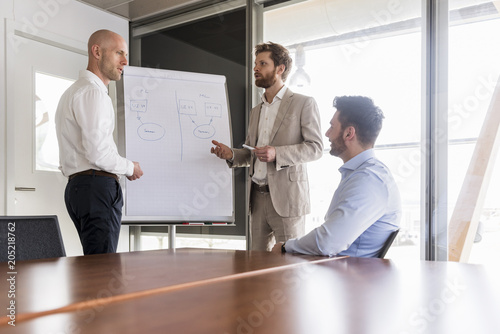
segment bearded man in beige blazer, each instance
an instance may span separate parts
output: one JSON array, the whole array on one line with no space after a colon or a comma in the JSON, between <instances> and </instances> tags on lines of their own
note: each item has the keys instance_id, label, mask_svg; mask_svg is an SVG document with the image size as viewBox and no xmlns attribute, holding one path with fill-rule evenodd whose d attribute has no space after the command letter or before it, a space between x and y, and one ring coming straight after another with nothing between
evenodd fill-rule
<instances>
[{"instance_id":1,"label":"bearded man in beige blazer","mask_svg":"<svg viewBox=\"0 0 500 334\"><path fill-rule=\"evenodd\" d=\"M230 167L249 167L250 215L250 242L252 250L271 250L275 243L302 236L305 232L305 215L310 213L309 187L306 163L321 158L323 148L318 107L314 99L291 91L284 84L291 69L292 61L287 49L278 44L269 42L260 44L255 47L255 64L254 69L255 85L265 89L261 103L251 110L247 137L245 143L248 148L231 148L214 140L211 152L221 159L225 159Z\"/></svg>"}]
</instances>

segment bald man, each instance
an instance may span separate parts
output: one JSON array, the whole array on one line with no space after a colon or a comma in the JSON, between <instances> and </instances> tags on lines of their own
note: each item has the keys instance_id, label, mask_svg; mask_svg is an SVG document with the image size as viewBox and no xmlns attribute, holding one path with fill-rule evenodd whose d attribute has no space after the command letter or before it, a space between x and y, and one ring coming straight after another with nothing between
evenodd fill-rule
<instances>
[{"instance_id":1,"label":"bald man","mask_svg":"<svg viewBox=\"0 0 500 334\"><path fill-rule=\"evenodd\" d=\"M120 156L113 138L115 123L115 113L107 88L110 81L120 80L124 67L127 63L128 48L126 42L120 35L108 30L99 30L91 35L88 42L88 65L86 70L80 71L78 80L66 90L60 99L55 118L57 136L59 145L60 170L68 179L64 197L68 212L76 228L85 254L114 253L116 251L121 223L123 200L119 179L120 175L124 175L131 181L139 179L143 174L139 163Z\"/></svg>"}]
</instances>

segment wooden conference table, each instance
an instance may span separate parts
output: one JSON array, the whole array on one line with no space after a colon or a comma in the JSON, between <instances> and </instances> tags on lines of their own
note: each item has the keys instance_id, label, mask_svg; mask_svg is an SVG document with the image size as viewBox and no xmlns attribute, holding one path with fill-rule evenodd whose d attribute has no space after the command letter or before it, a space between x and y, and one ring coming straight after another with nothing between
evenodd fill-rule
<instances>
[{"instance_id":1,"label":"wooden conference table","mask_svg":"<svg viewBox=\"0 0 500 334\"><path fill-rule=\"evenodd\" d=\"M1 316L0 333L198 333L308 333L361 333L399 334L416 333L500 333L500 275L481 266L456 263L416 261L411 263L395 263L389 260L354 258L329 258L255 252L193 249L176 249L87 256L31 261L19 261L16 266L16 327L9 326L7 316ZM0 299L3 311L8 303L9 282L3 278L0 282Z\"/></svg>"}]
</instances>

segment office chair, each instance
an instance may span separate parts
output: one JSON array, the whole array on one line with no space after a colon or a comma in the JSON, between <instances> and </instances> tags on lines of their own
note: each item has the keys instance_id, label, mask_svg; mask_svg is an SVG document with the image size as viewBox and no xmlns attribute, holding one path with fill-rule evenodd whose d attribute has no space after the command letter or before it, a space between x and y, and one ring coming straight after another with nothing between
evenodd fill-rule
<instances>
[{"instance_id":1,"label":"office chair","mask_svg":"<svg viewBox=\"0 0 500 334\"><path fill-rule=\"evenodd\" d=\"M389 235L383 246L376 257L379 258L383 259L391 246L399 231L399 229L394 231Z\"/></svg>"},{"instance_id":2,"label":"office chair","mask_svg":"<svg viewBox=\"0 0 500 334\"><path fill-rule=\"evenodd\" d=\"M0 216L0 262L5 262L12 259L12 251L15 250L15 261L58 257L62 257L66 256L65 250L58 222L57 216Z\"/></svg>"}]
</instances>

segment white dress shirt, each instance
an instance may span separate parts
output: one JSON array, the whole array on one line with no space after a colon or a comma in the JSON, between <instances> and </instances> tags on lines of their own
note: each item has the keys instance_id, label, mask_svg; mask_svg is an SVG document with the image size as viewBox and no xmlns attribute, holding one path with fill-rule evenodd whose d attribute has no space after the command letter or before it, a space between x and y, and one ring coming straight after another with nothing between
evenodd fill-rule
<instances>
[{"instance_id":1,"label":"white dress shirt","mask_svg":"<svg viewBox=\"0 0 500 334\"><path fill-rule=\"evenodd\" d=\"M333 197L323 224L301 238L288 240L285 244L285 252L295 252L306 254L331 256L336 255L345 255L357 257L373 257L377 255L391 232L399 228L401 213L401 205L399 191L391 173L385 165L375 158L373 148L359 154L344 164L339 170L342 175L342 179Z\"/></svg>"},{"instance_id":2,"label":"white dress shirt","mask_svg":"<svg viewBox=\"0 0 500 334\"><path fill-rule=\"evenodd\" d=\"M279 108L281 104L281 101L286 91L286 86L283 86L273 99L272 103L268 103L264 93L261 98L263 103L262 103L258 128L258 136L257 147L263 147L270 144L270 135L274 125ZM267 184L267 162L262 162L258 159L255 159L254 166L254 174L251 181L261 185Z\"/></svg>"},{"instance_id":3,"label":"white dress shirt","mask_svg":"<svg viewBox=\"0 0 500 334\"><path fill-rule=\"evenodd\" d=\"M90 169L101 170L116 174L132 175L134 168L133 162L120 156L113 138L113 133L115 125L115 115L111 99L108 94L107 88L99 77L86 69L79 72L79 79L67 89L60 99L57 109L55 119L59 150L60 169L66 177L78 172Z\"/></svg>"}]
</instances>

